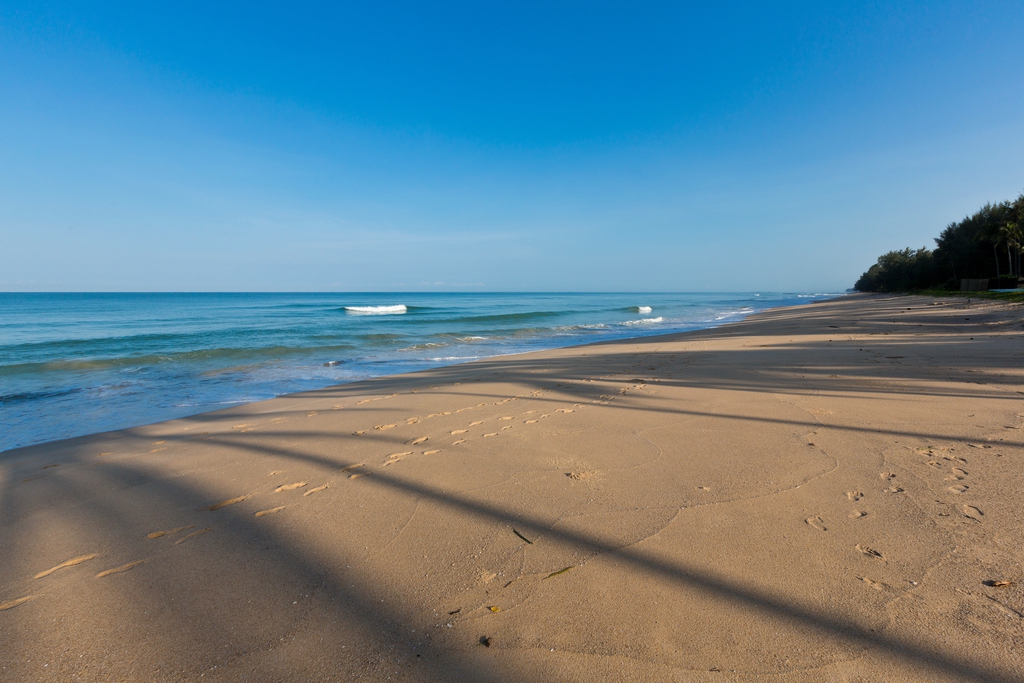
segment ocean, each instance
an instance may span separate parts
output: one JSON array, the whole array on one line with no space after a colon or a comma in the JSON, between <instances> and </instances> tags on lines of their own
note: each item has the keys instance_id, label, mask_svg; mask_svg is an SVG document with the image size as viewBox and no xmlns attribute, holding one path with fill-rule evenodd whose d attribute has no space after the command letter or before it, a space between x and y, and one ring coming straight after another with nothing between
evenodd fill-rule
<instances>
[{"instance_id":1,"label":"ocean","mask_svg":"<svg viewBox=\"0 0 1024 683\"><path fill-rule=\"evenodd\" d=\"M616 339L706 328L771 307L793 305L832 295L824 293L690 293L672 294L542 293L276 294L272 293L0 294L0 451L54 440L151 423L336 384L496 356Z\"/></svg>"}]
</instances>

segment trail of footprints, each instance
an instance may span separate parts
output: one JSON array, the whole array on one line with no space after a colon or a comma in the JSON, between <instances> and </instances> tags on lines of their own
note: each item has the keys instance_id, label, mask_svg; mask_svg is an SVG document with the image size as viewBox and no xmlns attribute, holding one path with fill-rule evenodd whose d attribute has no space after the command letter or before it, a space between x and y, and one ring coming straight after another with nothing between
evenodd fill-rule
<instances>
[{"instance_id":1,"label":"trail of footprints","mask_svg":"<svg viewBox=\"0 0 1024 683\"><path fill-rule=\"evenodd\" d=\"M865 495L861 490L855 489L846 492L845 496L848 501L854 505L847 517L852 520L857 520L868 516L868 512L860 502L865 499ZM885 561L886 559L882 553L864 544L856 544L853 550L865 559ZM896 478L897 474L890 472L881 472L880 478L884 484L889 484L888 488L884 489L882 493L895 493L902 492L903 488L892 483ZM827 532L829 527L820 515L814 515L804 520L807 525L820 532ZM883 583L866 576L858 575L856 578L867 586L878 591L886 590L887 586Z\"/></svg>"},{"instance_id":2,"label":"trail of footprints","mask_svg":"<svg viewBox=\"0 0 1024 683\"><path fill-rule=\"evenodd\" d=\"M166 538L174 538L173 545L179 545L189 542L214 530L213 525L195 530L195 523L151 532L146 535L148 542ZM39 580L44 579L56 573L101 558L101 553L92 553L74 557L35 574L32 579ZM150 558L143 558L127 562L98 572L94 577L99 579L127 572L147 562ZM252 493L227 499L210 505L203 511L213 512L251 498ZM0 603L0 611L8 610L40 597L39 595L30 595ZM271 495L279 493L298 490L307 487L306 481L278 485ZM274 507L260 510L253 513L256 518L279 512L285 509L287 505L279 505ZM328 489L329 484L324 484L305 491L303 497ZM272 471L268 476L279 475L280 471ZM347 467L342 471L351 471L354 467Z\"/></svg>"},{"instance_id":3,"label":"trail of footprints","mask_svg":"<svg viewBox=\"0 0 1024 683\"><path fill-rule=\"evenodd\" d=\"M460 437L450 443L455 446L468 442L472 437L471 432L472 428L485 424L488 420L471 421L466 427L449 430L448 436ZM559 413L566 414L574 412L576 408L581 408L582 404L574 404L574 408L565 408L557 409L551 413L537 415L538 410L529 410L524 412L522 416L527 418L522 423L528 425L536 424L542 419L550 418L553 413ZM415 453L415 451L404 451L389 454L383 463L385 467L394 464ZM513 424L499 426L497 431L489 432L485 430L478 435L482 438L489 438L498 436L503 432L513 429ZM418 446L429 441L430 437L422 436L406 442L410 446ZM516 416L502 416L495 419L496 423L516 421ZM420 452L426 456L438 454L442 449L429 448ZM430 418L457 413L468 409L432 414L426 417ZM411 418L406 424L415 424L419 422L419 418ZM517 396L497 403L503 404L513 400L517 400ZM478 407L486 405L481 403Z\"/></svg>"},{"instance_id":4,"label":"trail of footprints","mask_svg":"<svg viewBox=\"0 0 1024 683\"><path fill-rule=\"evenodd\" d=\"M969 472L961 465L967 465L967 460L955 454L957 448L953 446L942 448L930 446L921 448L910 449L927 459L927 466L944 474L942 484L949 495L958 496L965 494L970 490L970 485L966 482ZM867 517L869 513L860 503L866 496L863 492L857 489L846 492L847 501L856 504L847 517L854 520ZM896 483L897 473L886 471L879 474L883 485L882 494L896 494L904 492L904 488ZM963 503L958 508L964 518L981 523L986 513L974 505ZM853 549L866 559L885 562L886 558L880 551L863 544L856 544ZM814 515L804 520L807 525L824 533L829 529L820 515ZM887 589L888 585L865 576L856 577L872 589L882 591ZM992 445L968 443L969 448L992 448ZM942 517L949 513L940 513Z\"/></svg>"},{"instance_id":5,"label":"trail of footprints","mask_svg":"<svg viewBox=\"0 0 1024 683\"><path fill-rule=\"evenodd\" d=\"M853 549L862 556L869 559L885 561L885 557L878 551L866 545L856 544ZM806 524L820 532L828 532L828 527L820 515L813 515L805 520ZM882 591L886 589L886 584L872 579L866 576L857 576L858 580L874 590ZM854 489L846 493L847 500L856 504L865 499L865 494L859 490ZM868 516L868 512L861 506L857 506L848 514L848 518L855 520ZM880 473L880 478L888 484L897 476L889 472ZM885 489L885 493L903 492L902 488L890 484L889 488Z\"/></svg>"},{"instance_id":6,"label":"trail of footprints","mask_svg":"<svg viewBox=\"0 0 1024 683\"><path fill-rule=\"evenodd\" d=\"M146 541L172 540L175 546L191 542L213 531L212 525L197 529L195 524L186 524L170 528L151 532L146 535ZM99 552L73 557L34 575L34 580L42 580L56 573L102 558ZM141 558L99 571L94 577L100 579L125 573L145 564L151 558ZM525 410L523 424L535 424L557 413L568 414L583 406L576 403L572 408L561 408L549 413L537 415L537 410ZM254 497L258 494L250 493L226 499L207 506L202 511L212 513ZM339 474L347 475L348 480L354 480L372 473L363 462L341 467ZM308 488L308 481L284 482L273 488L269 495L286 494ZM491 404L483 403L471 407L427 415L427 419L455 414L491 405L504 405L517 400L521 397L510 397ZM12 609L38 598L40 594L31 594L0 603L0 612ZM253 516L259 518L287 510L287 503L254 511ZM416 451L403 451L389 454L382 465L389 466L412 454ZM472 428L485 424L485 419L471 422L467 428L450 430L449 435L469 434ZM331 486L331 481L302 491L302 496L306 497L325 490ZM513 424L503 425L497 432L483 433L481 437L493 437L513 428ZM409 440L409 445L418 446L429 441L428 435ZM376 425L373 430L385 431L398 427L397 423ZM404 421L407 426L421 423L420 417L411 417ZM513 422L516 416L500 416L494 422ZM440 449L427 449L421 453L427 456L441 453ZM358 405L392 396L386 396L358 401ZM248 431L253 425L246 424L235 426L241 431ZM472 436L456 440L453 445L464 443ZM277 476L283 472L277 470L268 472L268 476ZM544 392L534 392L530 397L540 396ZM306 416L316 415L318 411L309 411ZM362 434L365 430L356 433Z\"/></svg>"},{"instance_id":7,"label":"trail of footprints","mask_svg":"<svg viewBox=\"0 0 1024 683\"><path fill-rule=\"evenodd\" d=\"M475 437L484 438L493 438L513 429L516 425L511 423L517 419L516 415L507 415L494 418L487 418L470 422L464 427L447 430L447 436L456 437L450 444L456 446L466 443ZM491 406L502 406L521 399L539 398L549 392L538 390L526 395L509 397L492 403L484 402L459 409L428 414L425 418L414 416L403 420L406 426L420 424L425 420L454 415ZM571 408L560 408L548 413L539 414L539 410L527 410L521 416L523 425L533 425L558 413L569 414L585 406L576 402ZM423 447L418 455L429 456L441 453L443 449L424 445L436 436L425 435L405 441L406 447ZM381 467L388 467L416 454L417 450L404 450L389 453L381 463ZM346 468L350 479L355 479L370 473L363 463L350 469ZM381 432L390 430L399 426L398 422L375 425L373 431ZM473 429L492 420L495 424L496 428L492 427L493 431L483 430L473 435ZM353 432L354 437L368 434L366 428ZM499 425L505 421L510 424Z\"/></svg>"}]
</instances>

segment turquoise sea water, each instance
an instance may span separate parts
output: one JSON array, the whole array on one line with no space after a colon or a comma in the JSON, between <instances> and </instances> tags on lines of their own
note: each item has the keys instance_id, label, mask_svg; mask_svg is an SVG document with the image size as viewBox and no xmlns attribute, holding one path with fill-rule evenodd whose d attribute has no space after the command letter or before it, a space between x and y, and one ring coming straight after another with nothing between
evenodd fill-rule
<instances>
[{"instance_id":1,"label":"turquoise sea water","mask_svg":"<svg viewBox=\"0 0 1024 683\"><path fill-rule=\"evenodd\" d=\"M340 383L511 353L708 327L766 308L808 302L828 294L603 294L24 294L0 293L0 450L91 433L134 426Z\"/></svg>"}]
</instances>

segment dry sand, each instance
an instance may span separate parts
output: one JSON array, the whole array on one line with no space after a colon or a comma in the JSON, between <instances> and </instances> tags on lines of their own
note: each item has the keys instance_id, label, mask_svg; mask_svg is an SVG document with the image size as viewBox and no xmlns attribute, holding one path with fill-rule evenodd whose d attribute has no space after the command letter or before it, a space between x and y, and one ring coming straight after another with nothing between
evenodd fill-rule
<instances>
[{"instance_id":1,"label":"dry sand","mask_svg":"<svg viewBox=\"0 0 1024 683\"><path fill-rule=\"evenodd\" d=\"M766 313L713 330L522 355L353 384L140 428L12 451L0 456L0 677L4 681L616 681L941 681L1024 680L1024 448L1024 328L1020 306L954 299L856 296Z\"/></svg>"}]
</instances>

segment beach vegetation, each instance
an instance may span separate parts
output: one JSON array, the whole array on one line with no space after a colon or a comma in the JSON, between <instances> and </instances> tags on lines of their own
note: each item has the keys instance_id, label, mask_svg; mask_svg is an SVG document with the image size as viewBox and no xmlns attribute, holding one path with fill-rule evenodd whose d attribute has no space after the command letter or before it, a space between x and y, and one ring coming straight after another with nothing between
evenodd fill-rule
<instances>
[{"instance_id":1,"label":"beach vegetation","mask_svg":"<svg viewBox=\"0 0 1024 683\"><path fill-rule=\"evenodd\" d=\"M1024 193L1014 200L986 204L973 214L946 226L935 239L936 249L906 249L887 252L859 278L854 287L857 291L874 292L893 292L930 289L959 290L961 279L990 279L992 288L1015 288L1021 276L1021 252L1024 247Z\"/></svg>"},{"instance_id":2,"label":"beach vegetation","mask_svg":"<svg viewBox=\"0 0 1024 683\"><path fill-rule=\"evenodd\" d=\"M924 248L915 250L907 248L902 250L888 252L879 257L877 262L868 269L857 281L854 288L859 291L892 292L926 288L935 285L936 272L934 252Z\"/></svg>"}]
</instances>

